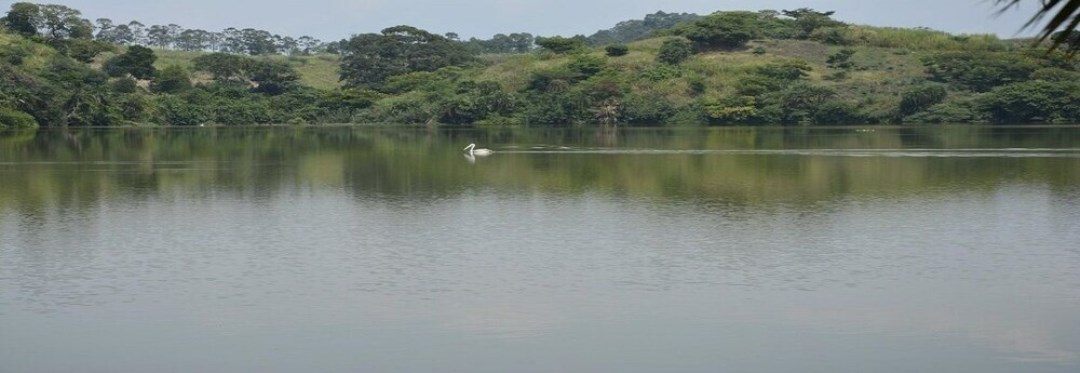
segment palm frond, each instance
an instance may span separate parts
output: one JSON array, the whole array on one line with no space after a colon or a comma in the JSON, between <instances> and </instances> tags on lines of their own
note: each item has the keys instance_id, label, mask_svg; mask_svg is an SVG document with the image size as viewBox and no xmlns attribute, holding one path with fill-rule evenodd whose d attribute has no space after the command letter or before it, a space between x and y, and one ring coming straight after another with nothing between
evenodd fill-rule
<instances>
[{"instance_id":1,"label":"palm frond","mask_svg":"<svg viewBox=\"0 0 1080 373\"><path fill-rule=\"evenodd\" d=\"M1038 36L1039 41L1051 40L1051 50L1055 49L1071 40L1076 38L1072 36L1080 23L1080 0L1039 0L1042 4L1039 9L1023 27L1028 28L1037 25L1049 16L1049 20L1042 28ZM994 0L999 7L999 14L1019 5L1021 0ZM1075 52L1077 47L1073 46L1071 52Z\"/></svg>"}]
</instances>

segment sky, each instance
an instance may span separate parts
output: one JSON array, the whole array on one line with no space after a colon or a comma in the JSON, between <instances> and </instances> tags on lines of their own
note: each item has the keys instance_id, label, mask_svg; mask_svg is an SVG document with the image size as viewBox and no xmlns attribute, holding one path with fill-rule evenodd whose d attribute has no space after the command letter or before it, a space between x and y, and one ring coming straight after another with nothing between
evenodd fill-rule
<instances>
[{"instance_id":1,"label":"sky","mask_svg":"<svg viewBox=\"0 0 1080 373\"><path fill-rule=\"evenodd\" d=\"M475 37L486 39L497 33L527 32L542 36L588 34L611 27L620 21L640 18L657 11L705 14L723 10L793 9L803 7L836 11L835 18L845 22L878 26L925 27L956 33L993 33L1005 38L1035 35L1035 30L1023 30L1023 26L1035 10L1037 1L1029 0L1022 6L998 16L992 0L652 0L284 0L29 0L30 2L62 4L80 10L87 19L108 18L119 23L137 20L146 25L174 23L184 27L218 31L228 27L260 29L285 36L297 37L307 35L326 41L343 39L355 34L375 32L390 26L411 25L436 33L456 32L464 38ZM15 0L2 0L0 4L5 12Z\"/></svg>"}]
</instances>

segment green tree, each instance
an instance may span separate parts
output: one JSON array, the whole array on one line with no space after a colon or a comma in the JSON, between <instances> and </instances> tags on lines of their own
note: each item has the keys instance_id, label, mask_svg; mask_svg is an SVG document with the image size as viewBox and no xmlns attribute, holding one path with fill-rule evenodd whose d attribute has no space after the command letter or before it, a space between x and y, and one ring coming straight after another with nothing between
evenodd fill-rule
<instances>
[{"instance_id":1,"label":"green tree","mask_svg":"<svg viewBox=\"0 0 1080 373\"><path fill-rule=\"evenodd\" d=\"M210 74L214 80L219 82L242 81L247 80L247 73L253 64L252 59L237 55L219 52L217 53L203 54L192 60L193 66L195 70L205 72Z\"/></svg>"},{"instance_id":2,"label":"green tree","mask_svg":"<svg viewBox=\"0 0 1080 373\"><path fill-rule=\"evenodd\" d=\"M606 56L615 57L623 56L629 53L629 48L624 44L616 44L610 45L605 47Z\"/></svg>"},{"instance_id":3,"label":"green tree","mask_svg":"<svg viewBox=\"0 0 1080 373\"><path fill-rule=\"evenodd\" d=\"M97 32L94 39L103 41L114 42L112 39L115 32L116 26L112 20L108 18L99 18L95 20Z\"/></svg>"},{"instance_id":4,"label":"green tree","mask_svg":"<svg viewBox=\"0 0 1080 373\"><path fill-rule=\"evenodd\" d=\"M927 56L922 59L930 80L940 82L948 83L978 92L984 92L1001 85L1028 80L1031 73L1040 66L1034 61L1021 54L1006 52L1002 53L980 52L945 52Z\"/></svg>"},{"instance_id":5,"label":"green tree","mask_svg":"<svg viewBox=\"0 0 1080 373\"><path fill-rule=\"evenodd\" d=\"M158 47L160 49L165 49L172 41L169 34L169 30L167 26L159 25L152 25L147 31L147 38L150 45Z\"/></svg>"},{"instance_id":6,"label":"green tree","mask_svg":"<svg viewBox=\"0 0 1080 373\"><path fill-rule=\"evenodd\" d=\"M122 77L112 81L110 84L110 89L117 93L134 93L138 91L138 86L137 81L132 78L128 77Z\"/></svg>"},{"instance_id":7,"label":"green tree","mask_svg":"<svg viewBox=\"0 0 1080 373\"><path fill-rule=\"evenodd\" d=\"M208 48L211 38L211 33L207 31L198 29L183 30L174 41L177 48L181 50L190 51L201 51Z\"/></svg>"},{"instance_id":8,"label":"green tree","mask_svg":"<svg viewBox=\"0 0 1080 373\"><path fill-rule=\"evenodd\" d=\"M20 129L35 128L39 126L33 116L20 111L0 107L0 130L5 129Z\"/></svg>"},{"instance_id":9,"label":"green tree","mask_svg":"<svg viewBox=\"0 0 1080 373\"><path fill-rule=\"evenodd\" d=\"M111 76L118 77L128 74L137 79L146 80L153 78L155 71L153 64L157 58L151 49L139 46L130 46L126 52L106 62L104 68L106 73Z\"/></svg>"},{"instance_id":10,"label":"green tree","mask_svg":"<svg viewBox=\"0 0 1080 373\"><path fill-rule=\"evenodd\" d=\"M92 38L93 24L88 20L81 18L81 12L75 9L56 4L39 5L39 12L34 21L35 24L39 25L38 30L51 39L84 38Z\"/></svg>"},{"instance_id":11,"label":"green tree","mask_svg":"<svg viewBox=\"0 0 1080 373\"><path fill-rule=\"evenodd\" d=\"M1066 82L1028 81L995 88L979 98L978 106L989 115L991 121L995 123L1010 124L1038 122L1056 122L1073 123L1080 122L1080 82L1072 81Z\"/></svg>"},{"instance_id":12,"label":"green tree","mask_svg":"<svg viewBox=\"0 0 1080 373\"><path fill-rule=\"evenodd\" d=\"M347 87L360 88L377 88L383 85L389 77L417 71L432 71L449 66L462 66L473 62L474 58L462 43L454 42L442 36L409 26L397 26L382 30L381 34L365 34L353 36L344 47L345 54L340 67L340 79Z\"/></svg>"},{"instance_id":13,"label":"green tree","mask_svg":"<svg viewBox=\"0 0 1080 373\"><path fill-rule=\"evenodd\" d=\"M754 70L755 74L771 79L782 81L792 81L801 79L807 76L807 72L813 69L805 60L788 60L790 61L773 62L758 66Z\"/></svg>"},{"instance_id":14,"label":"green tree","mask_svg":"<svg viewBox=\"0 0 1080 373\"><path fill-rule=\"evenodd\" d=\"M6 107L32 115L37 123L43 126L59 126L65 124L62 103L64 90L43 77L28 74L10 65L0 63L0 107Z\"/></svg>"},{"instance_id":15,"label":"green tree","mask_svg":"<svg viewBox=\"0 0 1080 373\"><path fill-rule=\"evenodd\" d=\"M631 20L620 22L610 29L599 31L587 38L588 44L593 45L616 44L633 42L655 36L659 33L670 29L680 23L694 21L700 18L699 15L688 13L668 13L659 10L657 13L645 15L644 19L636 20Z\"/></svg>"},{"instance_id":16,"label":"green tree","mask_svg":"<svg viewBox=\"0 0 1080 373\"><path fill-rule=\"evenodd\" d=\"M271 95L279 95L293 90L297 88L299 84L300 75L291 67L285 63L270 61L258 61L252 64L250 80L257 84L251 91Z\"/></svg>"},{"instance_id":17,"label":"green tree","mask_svg":"<svg viewBox=\"0 0 1080 373\"><path fill-rule=\"evenodd\" d=\"M119 117L106 84L108 79L106 75L83 64L66 57L57 55L52 58L47 62L45 70L41 72L41 77L53 83L57 89L54 94L56 108L63 114L57 125L80 126L104 126L117 124Z\"/></svg>"},{"instance_id":18,"label":"green tree","mask_svg":"<svg viewBox=\"0 0 1080 373\"><path fill-rule=\"evenodd\" d=\"M580 35L570 38L566 38L561 36L545 37L537 37L534 42L540 47L558 54L568 54L583 51L585 47L585 38Z\"/></svg>"},{"instance_id":19,"label":"green tree","mask_svg":"<svg viewBox=\"0 0 1080 373\"><path fill-rule=\"evenodd\" d=\"M3 20L8 29L21 35L28 37L36 35L38 31L34 21L40 12L38 5L32 3L22 2L13 3Z\"/></svg>"},{"instance_id":20,"label":"green tree","mask_svg":"<svg viewBox=\"0 0 1080 373\"><path fill-rule=\"evenodd\" d=\"M851 61L851 57L857 52L853 49L848 48L844 48L834 54L828 56L826 63L828 67L841 70L848 70L854 67L854 63Z\"/></svg>"},{"instance_id":21,"label":"green tree","mask_svg":"<svg viewBox=\"0 0 1080 373\"><path fill-rule=\"evenodd\" d=\"M742 47L754 36L755 27L760 15L752 12L719 12L700 19L694 22L684 24L677 28L674 33L683 36L693 42L696 48L700 50L723 49L734 49Z\"/></svg>"},{"instance_id":22,"label":"green tree","mask_svg":"<svg viewBox=\"0 0 1080 373\"><path fill-rule=\"evenodd\" d=\"M266 31L248 28L239 31L239 37L243 52L253 56L258 55L268 55L277 53L278 49L274 41L274 35Z\"/></svg>"},{"instance_id":23,"label":"green tree","mask_svg":"<svg viewBox=\"0 0 1080 373\"><path fill-rule=\"evenodd\" d=\"M150 91L157 93L176 93L184 91L191 88L191 84L190 75L186 69L178 65L169 65L157 72L150 84Z\"/></svg>"},{"instance_id":24,"label":"green tree","mask_svg":"<svg viewBox=\"0 0 1080 373\"><path fill-rule=\"evenodd\" d=\"M908 88L901 93L900 114L906 116L913 114L926 109L941 102L946 98L947 94L945 87L939 84L924 84Z\"/></svg>"},{"instance_id":25,"label":"green tree","mask_svg":"<svg viewBox=\"0 0 1080 373\"><path fill-rule=\"evenodd\" d=\"M816 30L821 28L840 26L844 24L834 20L830 17L836 12L832 11L821 12L808 8L800 8L795 10L783 10L782 14L795 20L795 25L798 31L797 37L800 39L807 39Z\"/></svg>"},{"instance_id":26,"label":"green tree","mask_svg":"<svg viewBox=\"0 0 1080 373\"><path fill-rule=\"evenodd\" d=\"M81 62L88 63L92 62L95 57L101 53L106 52L112 52L116 49L114 45L110 43L95 40L85 39L72 39L64 42L61 47L63 53Z\"/></svg>"},{"instance_id":27,"label":"green tree","mask_svg":"<svg viewBox=\"0 0 1080 373\"><path fill-rule=\"evenodd\" d=\"M829 78L840 80L846 78L847 74L855 65L851 58L856 52L854 49L844 48L834 54L828 56L826 63L827 67L838 70L835 74Z\"/></svg>"},{"instance_id":28,"label":"green tree","mask_svg":"<svg viewBox=\"0 0 1080 373\"><path fill-rule=\"evenodd\" d=\"M668 38L662 43L657 56L657 60L663 63L674 65L682 62L690 57L693 53L693 47L690 41L684 38Z\"/></svg>"}]
</instances>

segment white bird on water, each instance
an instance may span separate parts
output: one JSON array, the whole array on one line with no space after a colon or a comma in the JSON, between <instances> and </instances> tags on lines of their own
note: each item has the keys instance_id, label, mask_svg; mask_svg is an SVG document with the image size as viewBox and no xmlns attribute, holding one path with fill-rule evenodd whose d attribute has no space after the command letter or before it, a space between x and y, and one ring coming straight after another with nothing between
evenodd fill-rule
<instances>
[{"instance_id":1,"label":"white bird on water","mask_svg":"<svg viewBox=\"0 0 1080 373\"><path fill-rule=\"evenodd\" d=\"M471 143L462 150L468 150L470 155L481 156L487 156L492 154L493 152L492 150L484 148L475 148L476 145L473 143Z\"/></svg>"}]
</instances>

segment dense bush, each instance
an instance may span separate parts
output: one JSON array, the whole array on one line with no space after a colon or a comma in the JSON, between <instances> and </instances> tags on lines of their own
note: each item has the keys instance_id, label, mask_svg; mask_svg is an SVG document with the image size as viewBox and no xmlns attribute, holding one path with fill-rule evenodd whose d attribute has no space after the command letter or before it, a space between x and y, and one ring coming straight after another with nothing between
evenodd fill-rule
<instances>
[{"instance_id":1,"label":"dense bush","mask_svg":"<svg viewBox=\"0 0 1080 373\"><path fill-rule=\"evenodd\" d=\"M617 44L615 45L610 45L605 48L606 55L612 57L616 57L623 56L629 53L629 49L626 45L622 44Z\"/></svg>"},{"instance_id":2,"label":"dense bush","mask_svg":"<svg viewBox=\"0 0 1080 373\"><path fill-rule=\"evenodd\" d=\"M186 69L178 65L170 65L157 72L150 85L150 91L157 93L177 93L191 88L191 83L190 76Z\"/></svg>"},{"instance_id":3,"label":"dense bush","mask_svg":"<svg viewBox=\"0 0 1080 373\"><path fill-rule=\"evenodd\" d=\"M1049 67L1037 70L1032 73L1030 77L1033 80L1040 80L1060 82L1076 81L1080 81L1080 72L1072 71L1056 67Z\"/></svg>"},{"instance_id":4,"label":"dense bush","mask_svg":"<svg viewBox=\"0 0 1080 373\"><path fill-rule=\"evenodd\" d=\"M443 36L433 34L421 29L408 26L395 26L383 30L378 34L364 34L353 36L343 47L344 56L340 68L340 80L348 88L379 88L391 77L417 71L433 71L449 66L463 66L472 63L475 59L470 49L464 44L453 41Z\"/></svg>"},{"instance_id":5,"label":"dense bush","mask_svg":"<svg viewBox=\"0 0 1080 373\"><path fill-rule=\"evenodd\" d=\"M673 65L678 64L690 57L693 53L693 46L687 39L681 38L669 38L663 42L657 55L657 60L660 62Z\"/></svg>"},{"instance_id":6,"label":"dense bush","mask_svg":"<svg viewBox=\"0 0 1080 373\"><path fill-rule=\"evenodd\" d=\"M159 111L161 124L179 126L193 126L203 124L210 121L210 116L207 112L205 106L190 102L181 96L175 95L162 95L155 98L155 105Z\"/></svg>"},{"instance_id":7,"label":"dense bush","mask_svg":"<svg viewBox=\"0 0 1080 373\"><path fill-rule=\"evenodd\" d=\"M619 118L620 122L631 124L646 125L662 125L668 123L677 114L677 107L667 99L661 96L652 94L648 95L639 95L635 94L624 97L621 103Z\"/></svg>"},{"instance_id":8,"label":"dense bush","mask_svg":"<svg viewBox=\"0 0 1080 373\"><path fill-rule=\"evenodd\" d=\"M985 115L976 108L974 102L967 100L943 103L935 105L913 115L903 118L903 123L982 123L987 120Z\"/></svg>"},{"instance_id":9,"label":"dense bush","mask_svg":"<svg viewBox=\"0 0 1080 373\"><path fill-rule=\"evenodd\" d=\"M0 108L0 129L25 129L38 127L38 124L32 115L30 115L23 112L4 108Z\"/></svg>"},{"instance_id":10,"label":"dense bush","mask_svg":"<svg viewBox=\"0 0 1080 373\"><path fill-rule=\"evenodd\" d=\"M873 120L864 115L857 105L847 102L835 100L830 100L818 106L813 110L812 121L815 124L828 125L845 125L866 124L872 122Z\"/></svg>"},{"instance_id":11,"label":"dense bush","mask_svg":"<svg viewBox=\"0 0 1080 373\"><path fill-rule=\"evenodd\" d=\"M583 51L585 48L585 38L582 36L577 36L569 38L558 36L552 37L537 37L535 43L542 48L558 54L568 54Z\"/></svg>"},{"instance_id":12,"label":"dense bush","mask_svg":"<svg viewBox=\"0 0 1080 373\"><path fill-rule=\"evenodd\" d=\"M911 87L902 92L901 97L900 110L900 114L904 116L910 115L928 108L941 102L946 98L947 92L944 86L936 84L924 84Z\"/></svg>"},{"instance_id":13,"label":"dense bush","mask_svg":"<svg viewBox=\"0 0 1080 373\"><path fill-rule=\"evenodd\" d=\"M593 76L601 72L606 67L606 61L604 58L588 55L575 56L566 66L570 71L578 73L581 77L586 78Z\"/></svg>"},{"instance_id":14,"label":"dense bush","mask_svg":"<svg viewBox=\"0 0 1080 373\"><path fill-rule=\"evenodd\" d=\"M812 71L812 67L805 61L801 60L787 60L789 61L767 63L754 68L754 73L767 78L772 79L787 81L799 80L807 76L807 72Z\"/></svg>"},{"instance_id":15,"label":"dense bush","mask_svg":"<svg viewBox=\"0 0 1080 373\"><path fill-rule=\"evenodd\" d=\"M601 45L615 43L628 43L648 38L670 29L681 23L697 20L701 16L687 13L666 13L661 10L653 14L649 14L640 20L631 20L620 22L611 29L601 30L587 38L589 45Z\"/></svg>"},{"instance_id":16,"label":"dense bush","mask_svg":"<svg viewBox=\"0 0 1080 373\"><path fill-rule=\"evenodd\" d=\"M742 47L754 36L756 23L760 18L759 14L751 12L720 12L703 18L693 22L684 24L675 29L675 33L688 39L693 42L695 47L701 50L726 49L733 49Z\"/></svg>"},{"instance_id":17,"label":"dense bush","mask_svg":"<svg viewBox=\"0 0 1080 373\"><path fill-rule=\"evenodd\" d=\"M968 89L978 92L985 92L995 87L1017 82L1028 80L1030 76L1039 66L1031 59L1024 55L1013 53L982 53L960 52L947 52L932 55L924 58L923 62L930 79L934 81L948 83L964 89Z\"/></svg>"},{"instance_id":18,"label":"dense bush","mask_svg":"<svg viewBox=\"0 0 1080 373\"><path fill-rule=\"evenodd\" d=\"M152 79L156 71L153 65L157 58L151 49L139 46L130 46L126 52L109 60L104 63L104 72L113 77L119 77L129 75L137 79L144 80Z\"/></svg>"},{"instance_id":19,"label":"dense bush","mask_svg":"<svg viewBox=\"0 0 1080 373\"><path fill-rule=\"evenodd\" d=\"M1029 81L996 88L981 97L978 102L980 109L987 114L990 121L996 123L1064 122L1069 123L1075 123L1080 122L1080 82L1073 81L1065 82Z\"/></svg>"},{"instance_id":20,"label":"dense bush","mask_svg":"<svg viewBox=\"0 0 1080 373\"><path fill-rule=\"evenodd\" d=\"M756 98L751 96L725 96L717 98L707 98L702 101L704 109L711 123L716 124L756 124L769 121L761 117Z\"/></svg>"}]
</instances>

